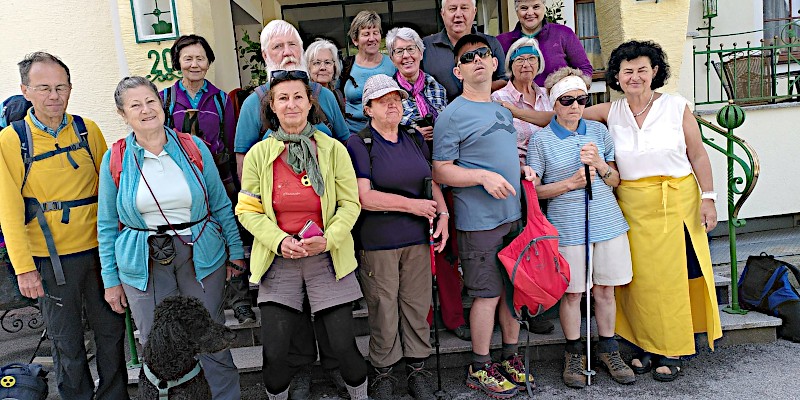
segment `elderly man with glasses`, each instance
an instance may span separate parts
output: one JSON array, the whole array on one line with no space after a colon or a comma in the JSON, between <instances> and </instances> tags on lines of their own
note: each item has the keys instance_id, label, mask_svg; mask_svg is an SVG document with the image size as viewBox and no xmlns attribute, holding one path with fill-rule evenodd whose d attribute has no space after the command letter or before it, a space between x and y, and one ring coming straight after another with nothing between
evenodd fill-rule
<instances>
[{"instance_id":1,"label":"elderly man with glasses","mask_svg":"<svg viewBox=\"0 0 800 400\"><path fill-rule=\"evenodd\" d=\"M97 235L97 205L98 173L102 156L107 150L106 142L100 130L94 122L66 112L72 88L69 69L60 59L48 53L38 52L29 55L19 63L22 93L33 105L24 119L13 123L0 133L0 224L3 229L6 247L16 274L21 294L32 299L39 298L52 347L55 374L60 397L64 399L127 399L127 374L125 364L124 344L125 325L123 316L114 312L105 300L101 282ZM99 384L96 389L89 367L84 346L83 308L93 331L97 348ZM31 161L22 158L35 155Z\"/></svg>"},{"instance_id":2,"label":"elderly man with glasses","mask_svg":"<svg viewBox=\"0 0 800 400\"><path fill-rule=\"evenodd\" d=\"M435 181L453 187L457 239L468 295L474 298L470 312L471 338L473 353L466 380L467 386L495 398L510 398L533 377L526 372L518 351L519 325L505 305L505 288L497 252L521 231L521 211L519 195L521 175L530 180L535 177L531 168L519 166L516 145L516 135L511 112L491 100L492 75L499 65L485 37L469 34L459 39L454 48L456 66L452 72L463 84L463 93L446 107L434 129L433 176ZM503 343L501 363L492 362L489 351L496 311L499 315Z\"/></svg>"}]
</instances>

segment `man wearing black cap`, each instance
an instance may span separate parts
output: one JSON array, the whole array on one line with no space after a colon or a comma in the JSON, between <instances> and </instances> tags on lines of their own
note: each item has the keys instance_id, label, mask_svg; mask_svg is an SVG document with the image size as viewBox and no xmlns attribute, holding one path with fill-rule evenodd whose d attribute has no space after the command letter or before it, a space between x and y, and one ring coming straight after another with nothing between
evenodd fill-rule
<instances>
[{"instance_id":1,"label":"man wearing black cap","mask_svg":"<svg viewBox=\"0 0 800 400\"><path fill-rule=\"evenodd\" d=\"M466 381L468 387L482 391L494 398L510 398L533 377L526 372L518 351L519 325L501 300L505 290L497 252L522 230L519 196L521 172L528 179L533 179L533 171L527 166L520 172L516 149L516 133L511 112L491 100L492 76L499 64L483 35L467 34L459 39L454 47L455 61L453 73L463 84L463 92L440 115L434 130L433 173L435 181L453 187L455 219L460 258L464 272L464 282L469 295L474 298L470 314L473 354ZM492 362L489 351L497 306L503 340L502 358L500 363Z\"/></svg>"}]
</instances>

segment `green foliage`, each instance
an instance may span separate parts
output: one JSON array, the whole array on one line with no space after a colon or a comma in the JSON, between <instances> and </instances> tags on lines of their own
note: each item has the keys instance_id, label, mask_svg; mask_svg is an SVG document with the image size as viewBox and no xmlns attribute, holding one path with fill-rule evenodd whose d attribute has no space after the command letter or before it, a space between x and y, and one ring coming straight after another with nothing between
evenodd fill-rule
<instances>
[{"instance_id":1,"label":"green foliage","mask_svg":"<svg viewBox=\"0 0 800 400\"><path fill-rule=\"evenodd\" d=\"M546 6L545 18L548 22L555 23L565 23L562 12L564 5L562 0L556 0L551 2L550 6Z\"/></svg>"},{"instance_id":2,"label":"green foliage","mask_svg":"<svg viewBox=\"0 0 800 400\"><path fill-rule=\"evenodd\" d=\"M250 87L258 86L267 82L268 78L264 60L262 56L260 43L251 39L248 32L244 29L242 39L246 46L237 45L237 50L239 54L240 58L247 60L247 64L241 66L242 70L249 70L251 75Z\"/></svg>"}]
</instances>

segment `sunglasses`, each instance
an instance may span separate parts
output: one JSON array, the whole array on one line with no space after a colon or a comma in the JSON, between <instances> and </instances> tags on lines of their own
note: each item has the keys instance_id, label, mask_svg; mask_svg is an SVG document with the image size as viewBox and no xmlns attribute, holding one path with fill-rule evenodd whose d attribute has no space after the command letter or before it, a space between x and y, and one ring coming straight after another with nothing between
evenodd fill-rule
<instances>
[{"instance_id":1,"label":"sunglasses","mask_svg":"<svg viewBox=\"0 0 800 400\"><path fill-rule=\"evenodd\" d=\"M477 49L476 49L463 53L459 58L459 64L468 64L474 62L476 56L484 59L492 56L492 53L489 47L482 47Z\"/></svg>"},{"instance_id":2,"label":"sunglasses","mask_svg":"<svg viewBox=\"0 0 800 400\"><path fill-rule=\"evenodd\" d=\"M299 70L276 70L271 72L271 77L270 84L273 85L280 82L290 80L301 80L308 85L309 81L309 77L305 71Z\"/></svg>"},{"instance_id":3,"label":"sunglasses","mask_svg":"<svg viewBox=\"0 0 800 400\"><path fill-rule=\"evenodd\" d=\"M563 96L558 98L557 101L563 106L568 107L572 105L575 101L581 106L586 106L589 101L589 95L581 95L576 97L572 96Z\"/></svg>"}]
</instances>

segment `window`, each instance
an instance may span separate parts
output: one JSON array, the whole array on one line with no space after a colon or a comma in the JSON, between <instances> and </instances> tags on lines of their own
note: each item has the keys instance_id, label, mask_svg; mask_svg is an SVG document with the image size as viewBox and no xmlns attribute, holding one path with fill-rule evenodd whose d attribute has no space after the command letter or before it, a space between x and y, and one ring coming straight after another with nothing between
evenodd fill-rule
<instances>
[{"instance_id":1,"label":"window","mask_svg":"<svg viewBox=\"0 0 800 400\"><path fill-rule=\"evenodd\" d=\"M763 36L765 41L769 44L774 43L775 36L786 42L790 42L796 39L800 33L800 26L796 23L800 21L800 13L795 7L800 6L800 1L796 0L763 0L763 17L764 25ZM796 22L790 26L791 22Z\"/></svg>"},{"instance_id":2,"label":"window","mask_svg":"<svg viewBox=\"0 0 800 400\"><path fill-rule=\"evenodd\" d=\"M589 60L596 71L601 70L605 68L602 56L595 11L595 0L575 0L575 15L576 33L580 41L583 46Z\"/></svg>"}]
</instances>

